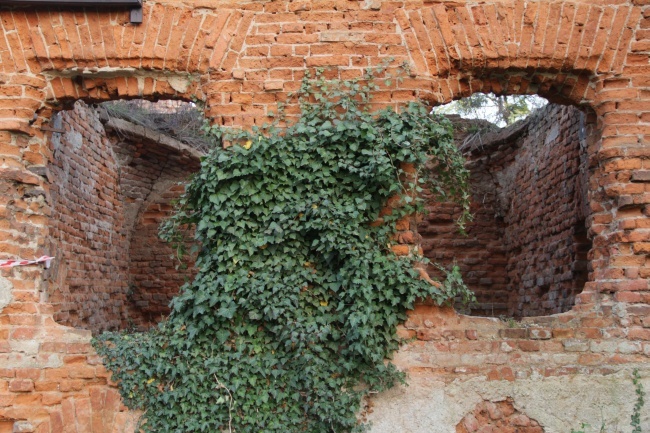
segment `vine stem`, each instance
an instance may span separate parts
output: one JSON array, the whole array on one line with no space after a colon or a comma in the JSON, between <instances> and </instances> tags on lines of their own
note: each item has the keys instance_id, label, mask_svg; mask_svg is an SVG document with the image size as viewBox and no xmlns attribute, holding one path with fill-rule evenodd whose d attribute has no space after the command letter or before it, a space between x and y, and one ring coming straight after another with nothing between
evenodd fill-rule
<instances>
[{"instance_id":1,"label":"vine stem","mask_svg":"<svg viewBox=\"0 0 650 433\"><path fill-rule=\"evenodd\" d=\"M216 382L219 386L217 387L225 389L228 394L229 398L229 408L228 406L229 414L228 429L229 433L232 433L232 409L234 400L230 391L226 386L222 384L216 375L217 374L213 374Z\"/></svg>"}]
</instances>

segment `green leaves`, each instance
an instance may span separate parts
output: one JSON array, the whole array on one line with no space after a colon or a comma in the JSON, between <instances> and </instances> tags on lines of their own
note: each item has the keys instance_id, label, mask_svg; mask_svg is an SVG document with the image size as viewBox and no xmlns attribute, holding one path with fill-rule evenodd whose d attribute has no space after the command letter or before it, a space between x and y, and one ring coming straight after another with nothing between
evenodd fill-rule
<instances>
[{"instance_id":1,"label":"green leaves","mask_svg":"<svg viewBox=\"0 0 650 433\"><path fill-rule=\"evenodd\" d=\"M118 381L127 405L147 410L144 432L213 432L231 428L235 432L354 432L362 430L355 416L362 396L370 391L387 389L404 376L385 361L400 345L395 330L416 298L432 297L439 303L468 292L456 274L440 289L418 278L413 268L415 258L396 258L389 250L396 220L422 205L414 189L429 173L424 166L433 154L433 179L442 191L465 190L467 176L445 120L429 115L426 108L414 102L397 111L369 112L364 104L369 101L373 82L330 82L318 77L305 81L298 96L303 116L283 130L272 127L251 132L209 128L208 137L238 144L225 149L216 146L188 187L176 215L162 228L162 237L174 243L183 240L180 228L194 225L201 248L197 262L198 274L173 301L171 316L154 330L125 339L115 334L102 335L95 346ZM371 225L392 195L403 193L405 206L394 209L384 225ZM408 175L398 168L404 163L412 164L416 171Z\"/></svg>"},{"instance_id":2,"label":"green leaves","mask_svg":"<svg viewBox=\"0 0 650 433\"><path fill-rule=\"evenodd\" d=\"M641 424L641 410L644 406L645 403L644 398L646 394L643 387L638 369L634 369L632 373L632 380L634 385L636 397L635 403L631 417L631 422L630 424L633 428L632 433L642 433Z\"/></svg>"}]
</instances>

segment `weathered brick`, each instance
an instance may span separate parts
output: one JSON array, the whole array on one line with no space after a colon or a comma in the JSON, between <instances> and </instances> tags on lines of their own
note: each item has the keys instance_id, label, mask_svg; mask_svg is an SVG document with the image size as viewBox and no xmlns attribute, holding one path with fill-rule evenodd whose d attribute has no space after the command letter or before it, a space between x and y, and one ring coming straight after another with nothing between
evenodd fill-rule
<instances>
[{"instance_id":1,"label":"weathered brick","mask_svg":"<svg viewBox=\"0 0 650 433\"><path fill-rule=\"evenodd\" d=\"M34 382L30 379L14 379L9 382L9 391L16 392L30 392L34 390Z\"/></svg>"},{"instance_id":2,"label":"weathered brick","mask_svg":"<svg viewBox=\"0 0 650 433\"><path fill-rule=\"evenodd\" d=\"M567 189L584 188L586 181L577 162L586 151L570 138L578 133L580 113L574 110L548 108L543 115L543 120L526 127L527 134L508 142L504 131L492 145L488 133L481 136L481 145L471 152L468 167L473 174L474 194L472 207L475 217L468 225L469 237L460 239L450 223L459 217L459 211L451 204L432 204L419 230L423 233L424 254L436 263L442 261L449 266L454 262L459 264L468 284L477 295L478 303L473 309L477 314L495 316L543 315L565 311L572 307L574 298L582 289L581 283L587 276L587 252L589 245L585 224L575 210L572 194L559 194L564 204L544 198L555 194L559 185ZM517 195L520 199L512 201L502 212L509 225L505 228L494 220L494 213L501 205L496 197ZM531 179L526 181L491 185L485 182L486 172L493 170L516 179ZM553 254L547 252L554 250L546 236L529 236L537 230L548 230L562 233L553 237L553 245L565 248ZM467 121L456 120L459 145L467 136L462 131ZM514 159L522 161L535 155L541 159L520 165L512 163ZM546 216L547 222L541 227L537 221L542 214ZM561 274L549 275L548 269L564 269ZM564 157L577 161L568 167L563 164ZM561 216L556 210L561 207L572 210ZM545 211L532 203L545 203ZM583 233L580 238L575 236L576 229ZM432 265L428 272L435 274L436 270ZM513 147L518 149L516 158L512 152ZM532 167L535 175L525 173ZM540 301L540 296L548 297L547 301ZM558 172L567 177L559 179ZM509 279L504 276L513 274L514 278ZM512 166L520 170L516 175ZM515 250L517 254L506 254Z\"/></svg>"},{"instance_id":3,"label":"weathered brick","mask_svg":"<svg viewBox=\"0 0 650 433\"><path fill-rule=\"evenodd\" d=\"M526 167L503 182L520 190L504 189L510 214L493 212L499 200L488 193L480 201L493 207L491 212L479 211L467 238L459 238L451 227L457 210L444 204L433 214L442 246L428 249L448 261L455 254L468 284L476 290L484 315L521 317L566 313L505 329L490 322L447 316L433 327L413 318L414 329L401 329L402 335L424 337L411 348L427 348L417 367L450 381L461 375L481 375L495 381L541 375L577 375L576 363L585 371L611 374L620 364L637 363L650 356L647 342L649 225L650 203L647 105L650 67L647 60L650 19L646 0L622 2L428 2L424 5L369 1L365 2L251 2L220 10L204 6L144 3L144 25L128 26L125 12L1 10L0 19L4 37L0 40L0 153L3 158L2 177L9 181L1 202L0 248L5 255L31 256L67 237L55 248L64 271L48 270L49 301L40 301L42 274L14 273L14 304L5 307L0 318L0 353L46 366L42 369L13 369L0 389L1 420L13 404L33 406L34 419L45 420L35 431L62 431L69 426L89 432L103 428L89 413L102 405L86 397L89 383L106 391L103 409L116 432L127 426L127 415L120 412L117 393L102 384L106 374L87 343L89 334L61 328L42 318L53 314L57 322L92 330L125 327L128 317L144 327L165 314L184 274L167 272L173 265L161 258L170 252L153 240L156 226L171 210L163 207L183 191L163 191L164 197L147 202L134 226L134 249L125 243L124 205L143 201L163 163L161 159L146 166L142 142L128 155L144 165L128 169L116 162L115 147L91 137L95 121L66 111L83 139L79 148L72 132L57 135L62 145L53 150L56 133L45 139L40 127L54 108L80 98L99 101L120 97L188 98L193 94L205 95L216 120L235 126L251 127L298 86L307 66L336 65L326 73L335 78L360 77L365 67L379 64L386 55L410 61L415 82L377 93L377 103L387 105L424 96L438 102L490 89L498 94L531 92L596 110L603 137L590 135L595 116L582 123L565 110L554 122L550 116L525 134L530 138L555 135L554 124L561 130L546 146L534 145L516 154ZM459 429L542 432L536 421L516 411L512 401L483 402L459 424ZM418 252L414 222L401 221L398 253ZM611 301L625 304L631 324L624 327L612 318ZM493 167L513 165L514 151L489 153ZM48 204L25 204L24 196L45 185ZM52 179L26 171L25 166L56 165ZM119 181L132 188L126 201L113 187ZM506 246L496 234L507 222L511 243ZM30 431L29 421L19 421L15 431ZM125 313L129 302L137 306L137 318ZM586 173L592 180L588 186L575 178ZM137 282L127 300L128 280ZM124 262L130 248L133 266ZM532 366L540 361L561 366ZM432 310L427 320L444 314ZM451 367L439 368L436 359ZM582 124L589 132L582 138Z\"/></svg>"},{"instance_id":4,"label":"weathered brick","mask_svg":"<svg viewBox=\"0 0 650 433\"><path fill-rule=\"evenodd\" d=\"M584 340L567 339L563 341L564 348L568 352L584 352L589 350L589 342Z\"/></svg>"},{"instance_id":5,"label":"weathered brick","mask_svg":"<svg viewBox=\"0 0 650 433\"><path fill-rule=\"evenodd\" d=\"M505 328L507 329L503 329L499 330L499 334L502 338L521 339L527 338L528 334L526 329L524 328Z\"/></svg>"}]
</instances>

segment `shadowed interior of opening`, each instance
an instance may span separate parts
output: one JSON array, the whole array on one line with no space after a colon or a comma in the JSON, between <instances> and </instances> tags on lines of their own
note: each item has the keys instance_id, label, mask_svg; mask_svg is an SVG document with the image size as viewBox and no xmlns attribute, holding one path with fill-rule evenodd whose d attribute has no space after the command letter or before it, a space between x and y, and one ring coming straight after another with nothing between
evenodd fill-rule
<instances>
[{"instance_id":1,"label":"shadowed interior of opening","mask_svg":"<svg viewBox=\"0 0 650 433\"><path fill-rule=\"evenodd\" d=\"M454 222L461 211L448 203L430 204L419 226L425 256L447 267L457 264L467 285L476 293L477 302L466 311L473 315L514 318L555 314L571 309L589 277L588 253L591 247L585 224L589 213L587 156L597 143L598 136L591 116L573 107L549 104L507 127L499 128L484 120L471 120L451 115L457 143L467 158L467 166L471 172L472 210L474 221L468 224L466 237L459 234ZM432 266L429 271L435 275L436 269Z\"/></svg>"},{"instance_id":2,"label":"shadowed interior of opening","mask_svg":"<svg viewBox=\"0 0 650 433\"><path fill-rule=\"evenodd\" d=\"M57 257L47 275L49 300L55 308L54 318L61 324L88 329L94 332L128 328L145 328L158 321L169 312L168 304L185 280L193 276L193 268L179 268L173 249L158 238L158 226L173 210L173 202L185 190L182 182L199 169L199 159L206 149L195 139L174 131L198 116L197 125L202 124L202 115L193 104L177 101L163 101L156 103L144 101L118 101L91 107L79 100L71 110L56 113L51 120L52 132L50 139L51 160L48 168L51 184L52 215L51 252ZM178 111L187 118L178 126Z\"/></svg>"},{"instance_id":3,"label":"shadowed interior of opening","mask_svg":"<svg viewBox=\"0 0 650 433\"><path fill-rule=\"evenodd\" d=\"M57 257L48 273L48 295L58 323L98 331L150 326L169 313L168 304L185 280L194 275L192 268L179 268L172 249L158 238L158 226L172 212L172 203L183 191L182 181L199 168L199 158L208 148L187 126L199 111L190 104L172 100L154 104L141 101L92 107L78 101L72 110L58 112L52 119L50 176L51 180L52 220L51 253ZM431 205L419 226L426 257L445 266L458 265L468 286L476 292L477 302L469 311L473 315L518 317L547 315L570 310L589 277L588 253L591 247L585 224L589 214L587 154L598 138L590 116L571 106L549 105L503 129L481 120L468 120L451 114L458 145L466 155L471 174L473 222L467 226L467 236L460 236L454 222L460 211L448 202Z\"/></svg>"}]
</instances>

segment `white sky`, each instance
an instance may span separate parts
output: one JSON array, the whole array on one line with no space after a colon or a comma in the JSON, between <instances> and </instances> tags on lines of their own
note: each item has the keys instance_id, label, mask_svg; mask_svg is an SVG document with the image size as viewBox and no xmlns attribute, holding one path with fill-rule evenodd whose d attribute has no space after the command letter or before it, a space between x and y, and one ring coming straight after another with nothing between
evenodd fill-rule
<instances>
[{"instance_id":1,"label":"white sky","mask_svg":"<svg viewBox=\"0 0 650 433\"><path fill-rule=\"evenodd\" d=\"M460 114L463 118L472 119L480 119L489 121L500 127L506 126L505 122L498 118L496 104L493 103L488 99L489 104L479 108L474 109L472 113L460 113L458 107L457 100L447 104L439 106L433 108L433 112L444 114ZM536 109L545 106L549 102L544 98L534 95L528 95L524 97L531 113ZM522 116L516 119L519 120L528 116ZM494 97L493 93L487 95ZM510 95L508 98L512 98Z\"/></svg>"}]
</instances>

